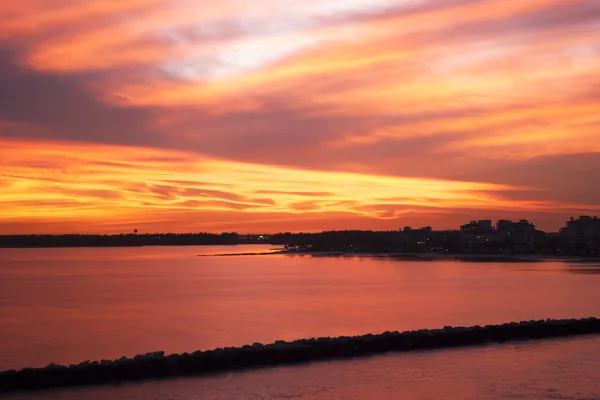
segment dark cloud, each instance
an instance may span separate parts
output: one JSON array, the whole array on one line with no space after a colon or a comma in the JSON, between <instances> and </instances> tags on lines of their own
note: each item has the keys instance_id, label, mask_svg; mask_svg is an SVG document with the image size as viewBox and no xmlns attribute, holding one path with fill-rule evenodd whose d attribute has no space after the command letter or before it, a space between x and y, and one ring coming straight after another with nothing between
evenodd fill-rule
<instances>
[{"instance_id":1,"label":"dark cloud","mask_svg":"<svg viewBox=\"0 0 600 400\"><path fill-rule=\"evenodd\" d=\"M526 201L554 201L567 204L574 204L592 207L600 207L600 186L596 183L600 181L600 153L589 153L569 155L551 155L521 159L493 157L488 158L484 153L474 152L472 156L453 154L446 154L442 158L435 154L420 153L412 156L393 158L379 158L379 165L373 168L382 174L441 179L471 182L484 182L519 187L514 190L491 191L490 194L499 199ZM371 166L366 164L355 166L368 172Z\"/></svg>"},{"instance_id":2,"label":"dark cloud","mask_svg":"<svg viewBox=\"0 0 600 400\"><path fill-rule=\"evenodd\" d=\"M582 154L545 156L522 160L498 160L485 163L480 160L472 162L462 166L456 166L444 174L447 178L475 181L487 181L493 178L494 182L533 188L537 190L522 192L505 192L504 195L518 199L539 200L550 199L567 203L587 205L600 207L600 153L584 153Z\"/></svg>"},{"instance_id":3,"label":"dark cloud","mask_svg":"<svg viewBox=\"0 0 600 400\"><path fill-rule=\"evenodd\" d=\"M335 150L328 149L327 144L332 141L341 139L348 135L367 131L389 121L375 117L353 116L331 116L320 114L320 109L299 109L293 98L282 99L278 94L269 99L262 110L249 112L238 112L217 115L197 109L182 108L170 110L169 114L179 116L183 123L158 127L153 122L156 116L167 111L154 108L118 106L109 104L99 99L99 94L91 90L88 85L94 80L94 75L40 72L20 65L16 52L0 50L0 86L4 90L0 100L0 119L27 124L24 128L11 130L2 134L9 136L66 140L122 145L143 146L194 151L213 156L255 162L289 165L302 165L308 161L306 155L311 154L315 164L327 166ZM98 161L97 165L121 168L135 168L130 165L108 161ZM165 161L151 158L148 162ZM40 129L30 129L35 125Z\"/></svg>"},{"instance_id":4,"label":"dark cloud","mask_svg":"<svg viewBox=\"0 0 600 400\"><path fill-rule=\"evenodd\" d=\"M93 82L93 76L71 75L35 71L19 64L17 53L0 47L0 87L2 91L0 98L0 119L12 122L19 122L39 126L44 129L20 131L14 134L20 137L42 137L56 139L102 143L136 145L142 144L140 139L144 138L143 145L160 144L159 135L152 125L155 111L148 108L122 107L110 105L98 99L98 94L89 89L88 83Z\"/></svg>"},{"instance_id":5,"label":"dark cloud","mask_svg":"<svg viewBox=\"0 0 600 400\"><path fill-rule=\"evenodd\" d=\"M349 137L367 135L379 129L410 126L411 121L434 121L438 119L447 119L459 114L466 115L473 110L469 109L458 111L454 110L429 112L417 115L401 112L394 116L381 115L325 114L316 109L298 109L289 104L268 100L263 109L250 112L232 112L225 115L211 115L194 112L179 126L173 127L173 131L185 131L187 149L194 149L216 157L254 163L279 165L321 170L352 170L352 165L367 165L376 169L381 167L380 163L373 163L374 157L381 160L415 155L420 152L428 152L441 146L464 138L463 131L403 138L384 138L378 142L352 145L346 143Z\"/></svg>"}]
</instances>

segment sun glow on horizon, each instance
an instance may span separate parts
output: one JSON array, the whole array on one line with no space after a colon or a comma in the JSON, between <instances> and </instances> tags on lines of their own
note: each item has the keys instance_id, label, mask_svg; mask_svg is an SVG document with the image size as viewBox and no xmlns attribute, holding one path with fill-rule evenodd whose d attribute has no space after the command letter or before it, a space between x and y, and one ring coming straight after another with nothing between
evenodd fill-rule
<instances>
[{"instance_id":1,"label":"sun glow on horizon","mask_svg":"<svg viewBox=\"0 0 600 400\"><path fill-rule=\"evenodd\" d=\"M153 218L165 212L204 211L227 211L233 213L272 213L277 214L344 213L379 219L393 219L416 208L423 213L436 212L436 208L494 208L507 204L490 193L520 189L506 185L351 173L304 170L274 166L242 163L198 157L191 153L143 148L56 142L25 142L17 140L0 142L7 152L2 155L3 169L0 175L3 190L0 202L5 213L0 222L43 219L47 220L112 219L131 224L137 219ZM543 209L552 205L522 201L512 201L511 206L519 210Z\"/></svg>"}]
</instances>

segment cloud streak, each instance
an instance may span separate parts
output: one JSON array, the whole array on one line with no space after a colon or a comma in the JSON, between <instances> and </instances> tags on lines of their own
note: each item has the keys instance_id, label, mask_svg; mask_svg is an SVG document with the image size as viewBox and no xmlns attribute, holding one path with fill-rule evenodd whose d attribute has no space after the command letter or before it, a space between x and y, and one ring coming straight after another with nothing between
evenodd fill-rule
<instances>
[{"instance_id":1,"label":"cloud streak","mask_svg":"<svg viewBox=\"0 0 600 400\"><path fill-rule=\"evenodd\" d=\"M370 219L381 218L394 199L394 207L419 208L426 212L440 208L477 208L484 204L500 208L503 202L489 195L489 191L500 192L519 189L506 185L462 182L458 181L414 179L340 172L308 171L283 167L263 166L211 159L197 159L193 154L150 149L78 144L66 142L45 142L43 147L36 141L5 140L0 142L7 152L2 155L3 170L1 176L5 186L0 203L7 212L0 223L34 221L41 216L49 220L55 219L58 224L69 220L74 226L83 218L104 218L137 224L172 211L177 214L184 211L210 213L230 210L290 216L299 213L320 212L322 221L326 223L330 215L342 214ZM109 164L96 162L114 154L121 154L119 163ZM157 154L170 156L164 161L146 162ZM315 188L327 188L327 191L307 192L300 190L308 186ZM527 201L511 201L523 209L531 208ZM44 157L45 163L41 165L31 161ZM128 165L127 174L123 174L121 164ZM228 186L222 187L223 176L227 178ZM246 218L240 215L231 215L232 219ZM193 177L202 177L202 182L195 182ZM197 221L199 229L203 221Z\"/></svg>"}]
</instances>

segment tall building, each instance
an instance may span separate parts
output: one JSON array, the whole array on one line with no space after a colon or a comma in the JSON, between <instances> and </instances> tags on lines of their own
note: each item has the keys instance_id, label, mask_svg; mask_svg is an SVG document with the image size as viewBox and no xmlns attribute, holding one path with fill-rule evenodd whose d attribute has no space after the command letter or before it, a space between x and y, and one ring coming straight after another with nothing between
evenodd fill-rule
<instances>
[{"instance_id":1,"label":"tall building","mask_svg":"<svg viewBox=\"0 0 600 400\"><path fill-rule=\"evenodd\" d=\"M536 230L535 225L526 220L521 220L516 222L508 220L499 220L494 228L491 220L478 220L461 226L461 245L462 251L469 253L532 253L535 249L534 243Z\"/></svg>"},{"instance_id":2,"label":"tall building","mask_svg":"<svg viewBox=\"0 0 600 400\"><path fill-rule=\"evenodd\" d=\"M489 253L494 251L494 242L496 242L496 235L491 220L481 220L477 221L473 221L460 227L461 235L461 251L468 253Z\"/></svg>"},{"instance_id":3,"label":"tall building","mask_svg":"<svg viewBox=\"0 0 600 400\"><path fill-rule=\"evenodd\" d=\"M512 253L525 253L534 251L534 241L535 225L527 220L523 219L516 222L505 220L499 220L496 226L496 230L501 236L501 240L503 244L504 251Z\"/></svg>"},{"instance_id":4,"label":"tall building","mask_svg":"<svg viewBox=\"0 0 600 400\"><path fill-rule=\"evenodd\" d=\"M571 218L562 232L564 236L567 249L571 252L576 253L585 253L600 252L600 221L599 217L581 216L577 219Z\"/></svg>"}]
</instances>

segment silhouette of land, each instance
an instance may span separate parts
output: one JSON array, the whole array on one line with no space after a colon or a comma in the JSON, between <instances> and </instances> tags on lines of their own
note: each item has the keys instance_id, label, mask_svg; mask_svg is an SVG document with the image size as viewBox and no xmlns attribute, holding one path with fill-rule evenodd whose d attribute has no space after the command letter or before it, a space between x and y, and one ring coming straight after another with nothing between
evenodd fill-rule
<instances>
[{"instance_id":1,"label":"silhouette of land","mask_svg":"<svg viewBox=\"0 0 600 400\"><path fill-rule=\"evenodd\" d=\"M100 235L69 234L61 235L0 235L0 247L28 248L33 247L123 247L146 246L179 246L202 245L226 245L268 243L265 239L258 236L242 236L235 233L224 233L220 234L206 233L159 233L155 234L134 234Z\"/></svg>"},{"instance_id":2,"label":"silhouette of land","mask_svg":"<svg viewBox=\"0 0 600 400\"><path fill-rule=\"evenodd\" d=\"M35 247L93 247L160 246L221 245L256 244L270 244L283 247L287 253L337 254L438 254L507 255L517 254L596 257L600 256L600 221L598 217L582 216L576 219L572 217L559 232L549 233L536 229L534 224L526 220L514 221L500 220L494 225L491 220L471 221L458 229L437 231L428 226L416 229L408 227L390 231L363 231L359 230L331 231L316 233L241 234L229 232L219 234L209 233L195 233L177 234L173 233L101 235L8 235L0 236L0 247L30 248Z\"/></svg>"}]
</instances>

